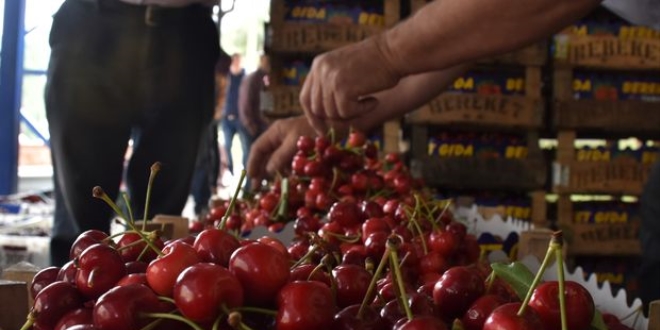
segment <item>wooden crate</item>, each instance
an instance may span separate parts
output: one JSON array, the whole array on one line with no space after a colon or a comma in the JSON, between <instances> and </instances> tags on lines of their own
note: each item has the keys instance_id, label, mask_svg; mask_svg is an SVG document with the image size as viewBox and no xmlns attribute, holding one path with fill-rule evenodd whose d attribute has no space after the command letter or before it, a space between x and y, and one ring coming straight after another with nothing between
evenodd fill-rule
<instances>
[{"instance_id":1,"label":"wooden crate","mask_svg":"<svg viewBox=\"0 0 660 330\"><path fill-rule=\"evenodd\" d=\"M575 147L576 131L560 131L558 135L557 159L553 166L553 190L559 194L582 193L609 194L625 194L640 195L651 169L651 165L625 159L606 162L579 162L575 160Z\"/></svg>"},{"instance_id":2,"label":"wooden crate","mask_svg":"<svg viewBox=\"0 0 660 330\"><path fill-rule=\"evenodd\" d=\"M660 70L660 40L651 38L620 38L613 36L600 36L590 35L582 36L566 34L555 35L555 53L553 58L555 66L564 68L579 67L602 69L645 70Z\"/></svg>"},{"instance_id":3,"label":"wooden crate","mask_svg":"<svg viewBox=\"0 0 660 330\"><path fill-rule=\"evenodd\" d=\"M285 0L271 0L270 40L267 44L270 51L282 53L315 53L327 51L359 41L381 32L398 22L400 18L400 0L384 0L384 15L385 21L383 26L373 26L353 24L333 24L327 23L317 24L293 22L285 22L285 15L286 9Z\"/></svg>"},{"instance_id":4,"label":"wooden crate","mask_svg":"<svg viewBox=\"0 0 660 330\"><path fill-rule=\"evenodd\" d=\"M265 115L270 118L280 118L301 115L303 111L299 101L299 95L301 90L301 86L270 85L267 92L272 100L272 108L264 112Z\"/></svg>"},{"instance_id":5,"label":"wooden crate","mask_svg":"<svg viewBox=\"0 0 660 330\"><path fill-rule=\"evenodd\" d=\"M456 205L470 208L474 205L477 205L477 211L482 215L484 219L490 219L496 215L504 219L510 216L515 219L529 219L537 228L545 227L548 225L547 218L547 209L546 190L536 190L529 193L529 195L531 202L529 209L523 209L516 206L514 211L507 210L507 207L501 206L488 206L478 205L474 197L468 195L456 197L454 201ZM524 217L516 212L526 213Z\"/></svg>"},{"instance_id":6,"label":"wooden crate","mask_svg":"<svg viewBox=\"0 0 660 330\"><path fill-rule=\"evenodd\" d=\"M602 132L622 134L658 134L658 127L660 127L660 109L657 103L632 100L609 101L588 99L576 100L573 95L573 70L569 67L555 68L553 80L554 107L552 120L554 128L561 130L572 130Z\"/></svg>"},{"instance_id":7,"label":"wooden crate","mask_svg":"<svg viewBox=\"0 0 660 330\"><path fill-rule=\"evenodd\" d=\"M557 202L558 214L558 226L564 231L564 235L567 241L569 255L619 256L636 256L641 253L641 249L639 239L639 230L640 224L638 220L633 220L628 223L612 224L582 223L574 223L574 216L573 203L569 196L560 196Z\"/></svg>"}]
</instances>

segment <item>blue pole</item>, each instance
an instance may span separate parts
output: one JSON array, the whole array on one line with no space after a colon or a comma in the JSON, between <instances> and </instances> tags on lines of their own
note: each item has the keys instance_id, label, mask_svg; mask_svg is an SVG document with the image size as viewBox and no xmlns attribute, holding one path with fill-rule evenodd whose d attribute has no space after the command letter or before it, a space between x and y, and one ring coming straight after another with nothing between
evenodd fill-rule
<instances>
[{"instance_id":1,"label":"blue pole","mask_svg":"<svg viewBox=\"0 0 660 330\"><path fill-rule=\"evenodd\" d=\"M22 79L24 40L25 0L11 0L4 2L4 20L2 40L2 51L0 55L0 184L0 195L16 193L18 185L18 142Z\"/></svg>"}]
</instances>

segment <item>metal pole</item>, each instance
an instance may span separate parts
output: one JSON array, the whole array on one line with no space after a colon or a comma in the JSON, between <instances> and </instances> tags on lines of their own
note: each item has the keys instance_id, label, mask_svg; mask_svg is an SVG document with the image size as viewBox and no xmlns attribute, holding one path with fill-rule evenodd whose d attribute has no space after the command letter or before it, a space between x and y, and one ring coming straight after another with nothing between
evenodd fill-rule
<instances>
[{"instance_id":1,"label":"metal pole","mask_svg":"<svg viewBox=\"0 0 660 330\"><path fill-rule=\"evenodd\" d=\"M0 55L0 184L0 195L16 193L18 185L18 144L19 126L23 64L25 4L25 0L4 1L4 20L2 40L2 51Z\"/></svg>"}]
</instances>

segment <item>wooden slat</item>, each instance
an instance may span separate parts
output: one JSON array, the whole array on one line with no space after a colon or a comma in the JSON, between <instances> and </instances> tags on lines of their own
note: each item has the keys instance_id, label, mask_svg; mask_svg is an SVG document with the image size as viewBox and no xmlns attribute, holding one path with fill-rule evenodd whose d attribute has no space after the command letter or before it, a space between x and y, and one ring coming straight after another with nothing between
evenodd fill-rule
<instances>
[{"instance_id":1,"label":"wooden slat","mask_svg":"<svg viewBox=\"0 0 660 330\"><path fill-rule=\"evenodd\" d=\"M384 0L384 15L385 23L386 27L390 27L396 25L400 20L400 7L401 9L400 1L407 1L405 0Z\"/></svg>"},{"instance_id":2,"label":"wooden slat","mask_svg":"<svg viewBox=\"0 0 660 330\"><path fill-rule=\"evenodd\" d=\"M520 96L510 96L444 93L420 109L407 116L406 121L413 124L471 124L504 127L518 127L534 129L542 127L543 123L543 105L540 99L529 98Z\"/></svg>"},{"instance_id":3,"label":"wooden slat","mask_svg":"<svg viewBox=\"0 0 660 330\"><path fill-rule=\"evenodd\" d=\"M547 213L547 205L546 194L545 190L532 191L531 196L532 201L531 206L531 221L537 228L544 227L548 226Z\"/></svg>"},{"instance_id":4,"label":"wooden slat","mask_svg":"<svg viewBox=\"0 0 660 330\"><path fill-rule=\"evenodd\" d=\"M630 223L620 224L587 224L563 223L561 227L568 242L568 254L573 255L630 256L640 255L641 251L639 239L639 222L635 221Z\"/></svg>"},{"instance_id":5,"label":"wooden slat","mask_svg":"<svg viewBox=\"0 0 660 330\"><path fill-rule=\"evenodd\" d=\"M649 311L648 315L649 319L649 323L648 330L660 330L660 300L656 301L654 301L649 304Z\"/></svg>"},{"instance_id":6,"label":"wooden slat","mask_svg":"<svg viewBox=\"0 0 660 330\"><path fill-rule=\"evenodd\" d=\"M547 42L539 42L527 47L499 56L478 61L479 63L486 64L501 64L518 65L534 67L539 67L545 65L548 59L548 46Z\"/></svg>"},{"instance_id":7,"label":"wooden slat","mask_svg":"<svg viewBox=\"0 0 660 330\"><path fill-rule=\"evenodd\" d=\"M0 280L0 328L5 329L20 329L25 322L28 314L27 284L23 282L19 282Z\"/></svg>"},{"instance_id":8,"label":"wooden slat","mask_svg":"<svg viewBox=\"0 0 660 330\"><path fill-rule=\"evenodd\" d=\"M567 65L594 68L615 69L643 69L660 70L660 40L649 38L619 38L612 36L570 36L566 35L556 37L556 40L563 40L568 47L566 53L555 56L556 63Z\"/></svg>"},{"instance_id":9,"label":"wooden slat","mask_svg":"<svg viewBox=\"0 0 660 330\"><path fill-rule=\"evenodd\" d=\"M383 152L388 153L399 153L400 151L399 147L400 137L400 122L397 120L392 120L383 124Z\"/></svg>"},{"instance_id":10,"label":"wooden slat","mask_svg":"<svg viewBox=\"0 0 660 330\"><path fill-rule=\"evenodd\" d=\"M554 191L561 194L578 193L613 194L625 194L640 195L649 174L651 166L632 161L592 162L574 162L560 165L567 174L562 177L563 180L555 180Z\"/></svg>"},{"instance_id":11,"label":"wooden slat","mask_svg":"<svg viewBox=\"0 0 660 330\"><path fill-rule=\"evenodd\" d=\"M545 186L546 176L546 163L540 159L505 159L501 158L483 159L473 157L439 158L423 157L411 160L411 167L414 175L420 175L428 185L462 189L488 189L518 191L525 191L541 189Z\"/></svg>"},{"instance_id":12,"label":"wooden slat","mask_svg":"<svg viewBox=\"0 0 660 330\"><path fill-rule=\"evenodd\" d=\"M384 30L385 26L375 26L351 24L352 25L328 24L317 24L290 22L286 22L277 30L273 29L272 38L271 49L278 52L305 53L314 53L323 52L338 48L359 41L376 34Z\"/></svg>"},{"instance_id":13,"label":"wooden slat","mask_svg":"<svg viewBox=\"0 0 660 330\"><path fill-rule=\"evenodd\" d=\"M273 102L273 107L272 112L266 113L267 116L274 117L290 116L293 115L302 114L302 108L299 101L299 96L301 87L297 86L278 86L270 86L267 92L271 94Z\"/></svg>"},{"instance_id":14,"label":"wooden slat","mask_svg":"<svg viewBox=\"0 0 660 330\"><path fill-rule=\"evenodd\" d=\"M555 106L555 127L559 129L590 130L604 130L608 132L641 133L639 134L653 133L657 134L660 127L660 107L658 103L631 100L619 101L614 102L610 101L588 100L572 100L568 101L556 101Z\"/></svg>"}]
</instances>

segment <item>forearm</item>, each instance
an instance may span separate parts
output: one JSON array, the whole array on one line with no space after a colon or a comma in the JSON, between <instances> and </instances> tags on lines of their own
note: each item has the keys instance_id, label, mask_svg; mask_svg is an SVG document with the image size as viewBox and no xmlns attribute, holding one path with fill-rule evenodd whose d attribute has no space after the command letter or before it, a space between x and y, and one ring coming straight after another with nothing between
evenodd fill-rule
<instances>
[{"instance_id":1,"label":"forearm","mask_svg":"<svg viewBox=\"0 0 660 330\"><path fill-rule=\"evenodd\" d=\"M531 1L509 0L435 0L425 6L412 17L391 29L381 36L385 53L395 71L401 76L445 68L458 64L504 53L523 47L550 35L583 16L599 4L602 0L535 0Z\"/></svg>"},{"instance_id":2,"label":"forearm","mask_svg":"<svg viewBox=\"0 0 660 330\"><path fill-rule=\"evenodd\" d=\"M442 93L452 82L469 68L472 64L462 64L444 70L434 71L409 76L404 78L393 88L373 95L378 101L378 106L377 110L370 112L368 116L357 118L358 123L353 124L364 131L368 131L380 125L385 122L402 116L417 109Z\"/></svg>"}]
</instances>

